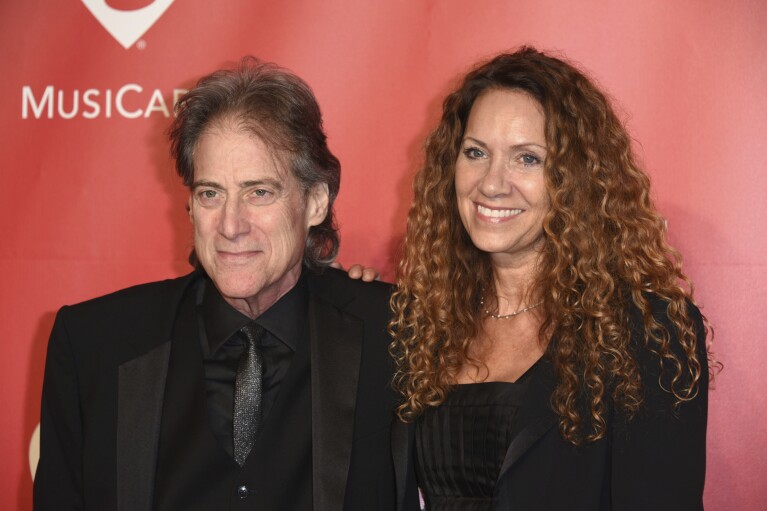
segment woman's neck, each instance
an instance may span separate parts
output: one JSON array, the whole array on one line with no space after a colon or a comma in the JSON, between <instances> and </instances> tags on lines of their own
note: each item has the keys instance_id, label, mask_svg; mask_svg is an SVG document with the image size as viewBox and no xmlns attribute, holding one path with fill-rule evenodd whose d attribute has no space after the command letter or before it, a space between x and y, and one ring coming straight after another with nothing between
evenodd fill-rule
<instances>
[{"instance_id":1,"label":"woman's neck","mask_svg":"<svg viewBox=\"0 0 767 511\"><path fill-rule=\"evenodd\" d=\"M493 259L493 280L498 308L498 314L507 314L534 304L529 301L535 299L531 292L538 270L538 257L521 260L506 259L498 260Z\"/></svg>"}]
</instances>

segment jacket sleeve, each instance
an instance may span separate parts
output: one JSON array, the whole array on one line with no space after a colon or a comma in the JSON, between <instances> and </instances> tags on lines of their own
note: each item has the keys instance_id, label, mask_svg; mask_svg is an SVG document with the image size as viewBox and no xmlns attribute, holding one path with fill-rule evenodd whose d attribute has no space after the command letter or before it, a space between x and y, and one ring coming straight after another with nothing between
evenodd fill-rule
<instances>
[{"instance_id":1,"label":"jacket sleeve","mask_svg":"<svg viewBox=\"0 0 767 511\"><path fill-rule=\"evenodd\" d=\"M58 511L77 510L83 509L82 485L82 441L83 435L81 418L77 368L70 338L65 325L66 307L61 309L57 315L49 341L44 376L42 396L40 435L40 458L35 475L33 499L35 511L54 510Z\"/></svg>"},{"instance_id":2,"label":"jacket sleeve","mask_svg":"<svg viewBox=\"0 0 767 511\"><path fill-rule=\"evenodd\" d=\"M666 389L670 387L669 364L661 376L658 358L646 349L638 348L636 352L644 390L644 402L640 411L633 420L616 422L611 436L612 464L611 497L613 510L691 511L703 509L702 499L704 483L708 392L709 380L704 328L700 313L694 305L688 303L688 310L693 317L697 333L697 352L701 367L697 397L674 408L675 397L661 388L661 381ZM665 306L659 307L656 301L655 316L669 331L673 350L678 356L682 354L675 332L665 312ZM633 336L641 337L643 330L635 328ZM634 338L634 343L643 346L643 339Z\"/></svg>"}]
</instances>

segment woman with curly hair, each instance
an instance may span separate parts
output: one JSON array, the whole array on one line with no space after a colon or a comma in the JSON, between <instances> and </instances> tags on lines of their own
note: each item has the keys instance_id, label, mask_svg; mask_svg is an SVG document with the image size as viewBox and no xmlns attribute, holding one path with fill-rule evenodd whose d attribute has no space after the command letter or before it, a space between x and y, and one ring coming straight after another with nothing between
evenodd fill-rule
<instances>
[{"instance_id":1,"label":"woman with curly hair","mask_svg":"<svg viewBox=\"0 0 767 511\"><path fill-rule=\"evenodd\" d=\"M708 376L705 321L692 301L691 283L681 270L680 255L666 243L664 221L651 202L649 180L632 153L629 136L602 92L574 66L529 47L500 55L474 69L444 102L441 122L425 143L426 162L416 177L397 289L393 296L392 351L398 367L394 384L404 397L392 440L402 508L415 506L417 484L429 510L701 510L704 480Z\"/></svg>"}]
</instances>

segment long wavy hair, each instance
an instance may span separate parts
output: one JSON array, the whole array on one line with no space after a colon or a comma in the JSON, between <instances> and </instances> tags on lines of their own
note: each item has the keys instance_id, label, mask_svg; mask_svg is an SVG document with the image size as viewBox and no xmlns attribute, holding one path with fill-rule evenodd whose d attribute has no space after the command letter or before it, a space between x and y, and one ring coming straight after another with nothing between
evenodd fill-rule
<instances>
[{"instance_id":1,"label":"long wavy hair","mask_svg":"<svg viewBox=\"0 0 767 511\"><path fill-rule=\"evenodd\" d=\"M488 254L474 247L459 218L454 182L455 166L469 113L477 96L490 89L511 89L526 92L538 101L544 110L547 153L544 172L551 208L543 222L544 242L532 293L542 302L540 336L558 380L551 399L562 437L575 444L604 437L608 402L632 417L641 407L643 388L637 364L631 353L629 315L633 306L641 312L645 335L645 347L657 355L661 369L670 371L670 385L661 385L675 397L676 405L696 397L703 367L696 352L698 328L687 310L693 287L682 271L680 254L666 243L664 221L650 199L650 181L634 160L629 136L606 98L586 76L570 64L526 46L515 53L499 55L469 72L459 87L444 100L441 121L425 142L425 162L414 181L414 201L410 210L402 257L398 270L398 287L391 300L394 315L389 328L394 338L391 349L398 368L393 384L405 396L397 414L409 423L426 409L444 402L462 365L479 363L468 355L470 342L481 330L480 304L484 294L494 296L493 271ZM652 316L649 293L663 299L681 349L671 350L669 331Z\"/></svg>"}]
</instances>

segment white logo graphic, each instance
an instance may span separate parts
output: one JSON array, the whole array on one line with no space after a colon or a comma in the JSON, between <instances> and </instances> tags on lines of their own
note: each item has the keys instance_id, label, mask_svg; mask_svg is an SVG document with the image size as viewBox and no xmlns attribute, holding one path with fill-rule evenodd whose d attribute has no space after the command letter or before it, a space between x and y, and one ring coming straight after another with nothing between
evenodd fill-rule
<instances>
[{"instance_id":1,"label":"white logo graphic","mask_svg":"<svg viewBox=\"0 0 767 511\"><path fill-rule=\"evenodd\" d=\"M106 0L82 0L82 2L111 35L126 49L130 48L164 13L174 0L157 0L142 8L130 11L126 11L115 9L106 4Z\"/></svg>"}]
</instances>

